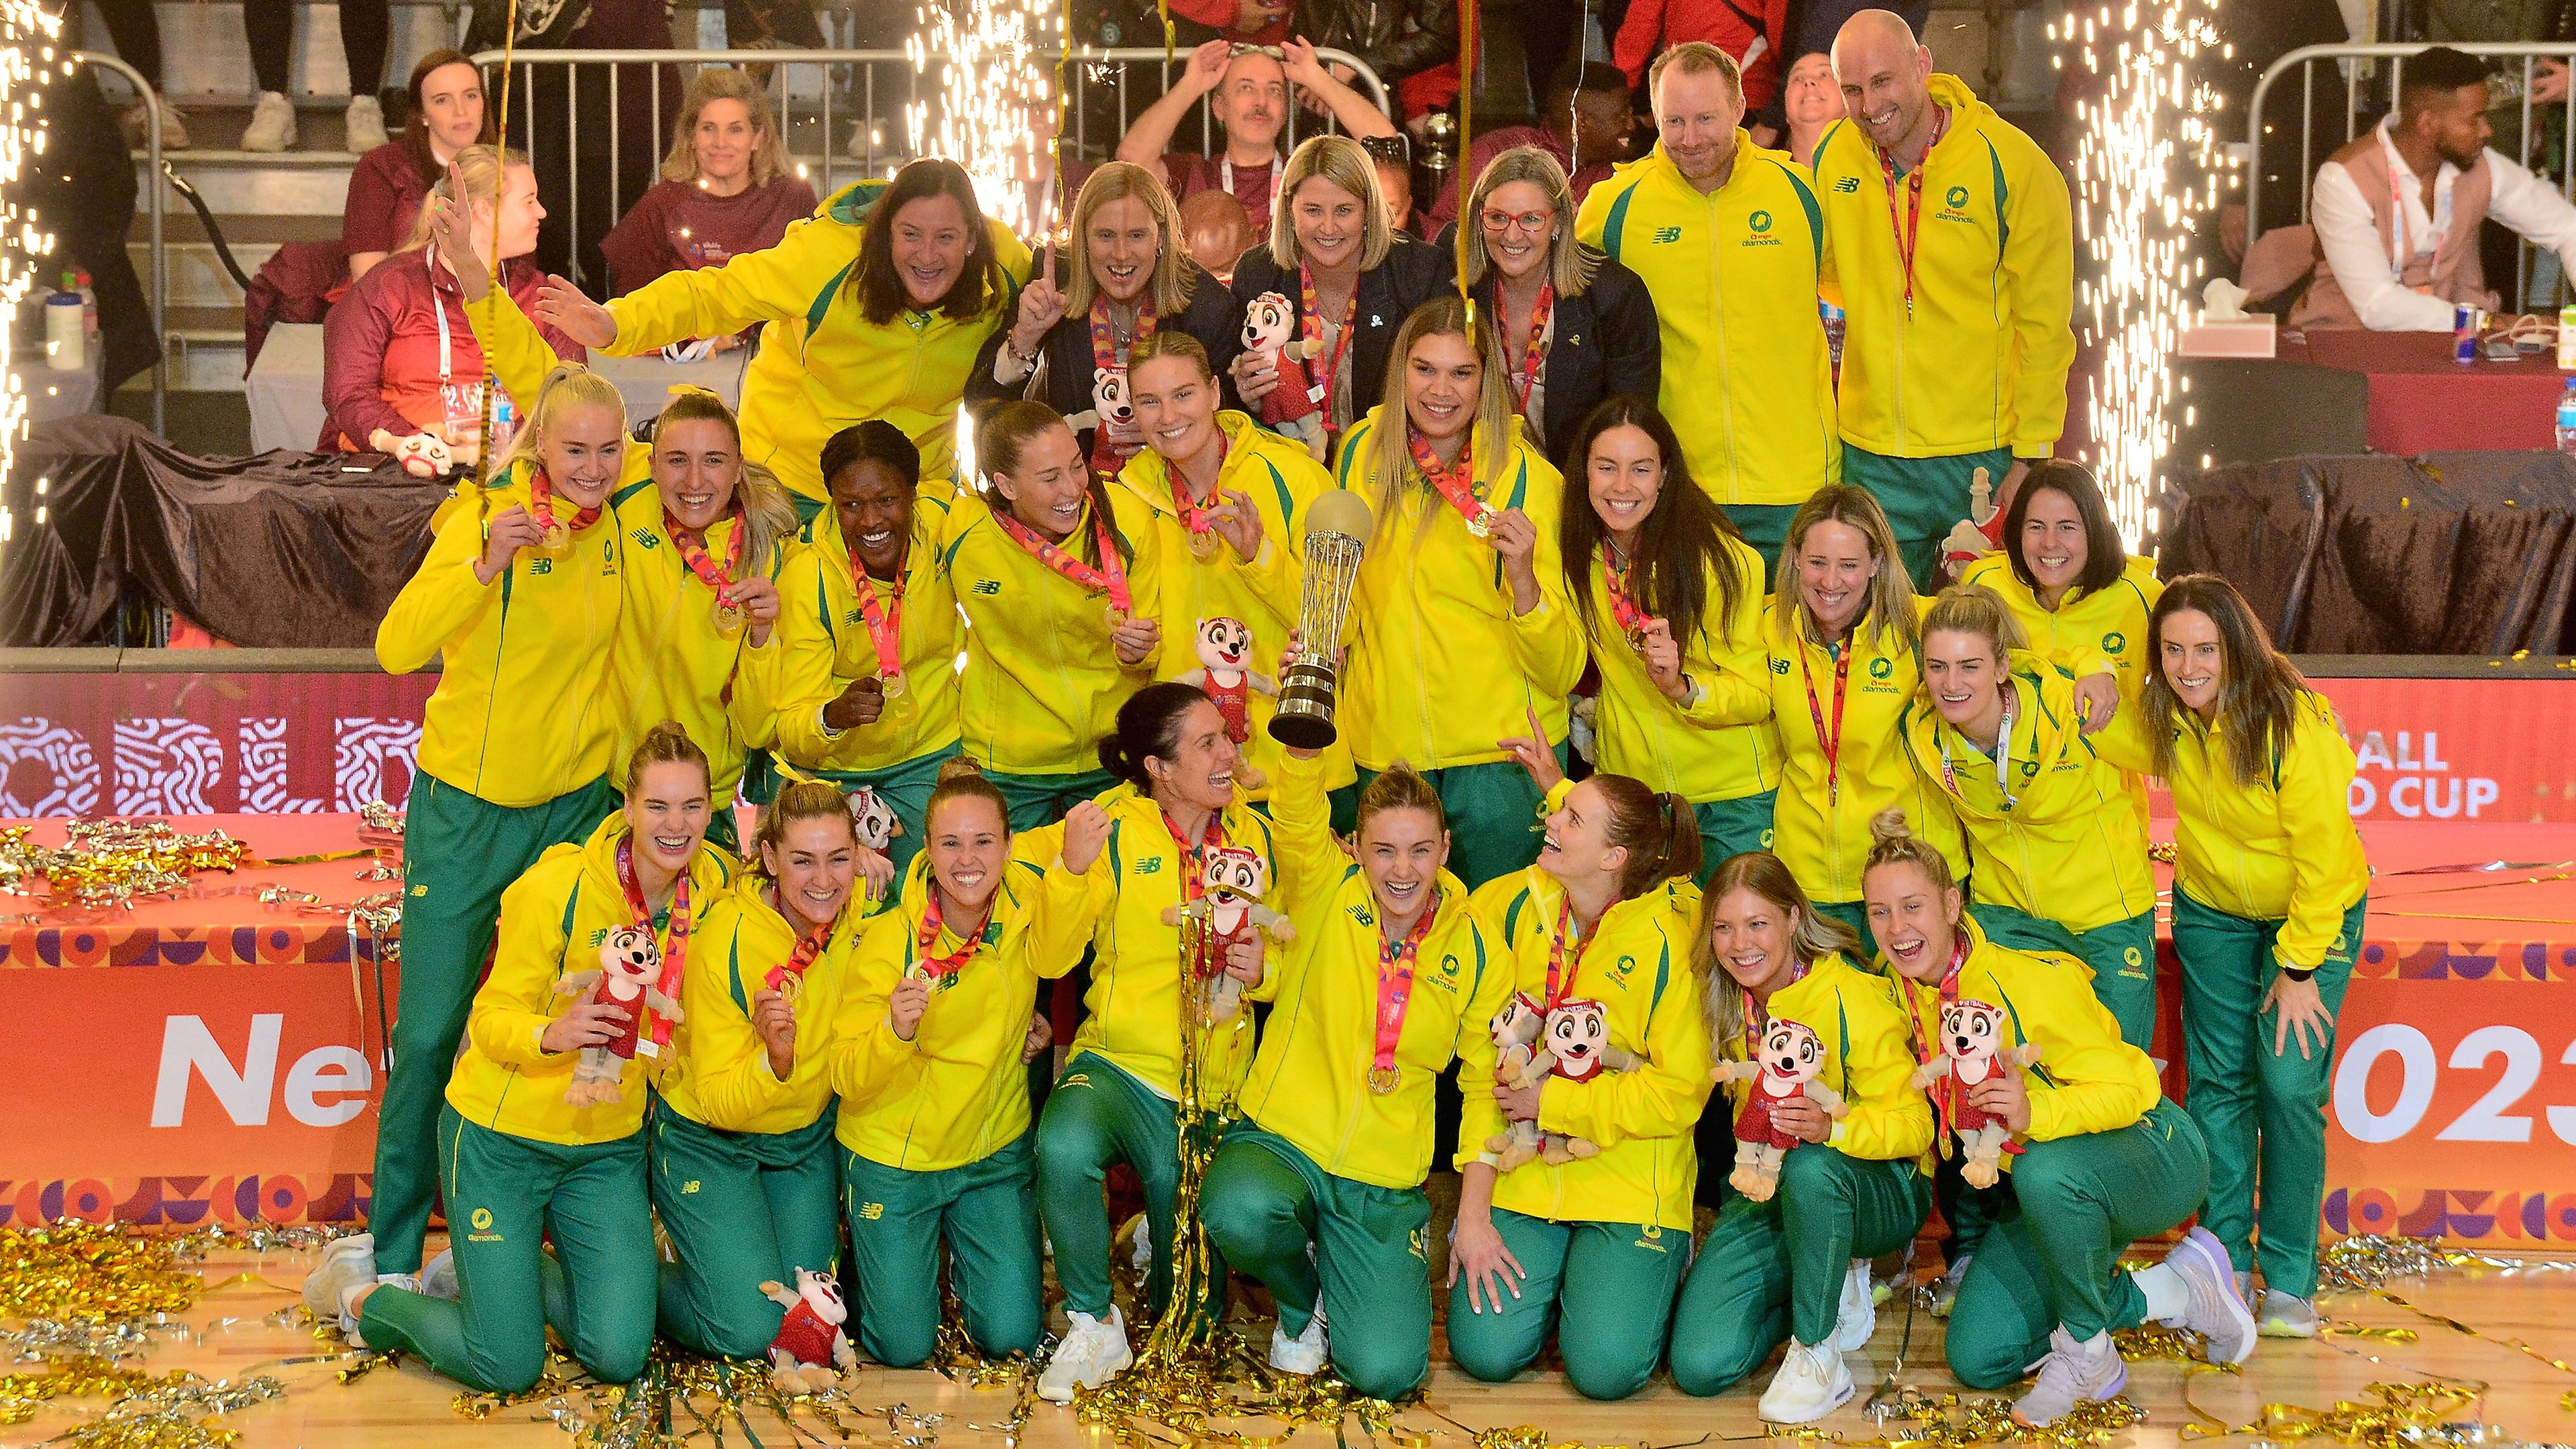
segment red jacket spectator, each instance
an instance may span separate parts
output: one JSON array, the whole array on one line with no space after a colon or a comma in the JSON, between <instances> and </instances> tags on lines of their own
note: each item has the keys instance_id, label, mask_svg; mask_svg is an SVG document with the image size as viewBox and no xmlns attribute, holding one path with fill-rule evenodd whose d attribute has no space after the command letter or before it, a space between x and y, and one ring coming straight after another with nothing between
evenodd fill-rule
<instances>
[{"instance_id":1,"label":"red jacket spectator","mask_svg":"<svg viewBox=\"0 0 2576 1449\"><path fill-rule=\"evenodd\" d=\"M365 153L352 170L346 195L342 242L348 253L393 253L406 241L431 183L424 179L406 141L396 139Z\"/></svg>"},{"instance_id":2,"label":"red jacket spectator","mask_svg":"<svg viewBox=\"0 0 2576 1449\"><path fill-rule=\"evenodd\" d=\"M1171 0L1169 7L1172 14L1222 32L1222 38L1241 44L1277 45L1291 35L1289 15L1293 6L1286 0Z\"/></svg>"},{"instance_id":3,"label":"red jacket spectator","mask_svg":"<svg viewBox=\"0 0 2576 1449\"><path fill-rule=\"evenodd\" d=\"M1494 157L1518 146L1534 146L1547 152L1569 171L1569 182L1574 206L1579 209L1591 186L1611 176L1613 164L1605 161L1574 171L1568 146L1549 130L1531 126L1513 126L1476 134L1471 144L1469 164L1463 174L1470 190ZM1441 185L1424 213L1433 232L1456 219L1459 197L1454 175L1449 184Z\"/></svg>"},{"instance_id":4,"label":"red jacket spectator","mask_svg":"<svg viewBox=\"0 0 2576 1449\"><path fill-rule=\"evenodd\" d=\"M1742 69L1745 107L1748 115L1765 109L1778 90L1781 63L1779 53L1788 36L1788 0L1633 0L1613 45L1613 58L1632 88L1642 85L1653 56L1674 45L1695 40L1713 43L1737 60Z\"/></svg>"},{"instance_id":5,"label":"red jacket spectator","mask_svg":"<svg viewBox=\"0 0 2576 1449\"><path fill-rule=\"evenodd\" d=\"M328 416L318 450L364 452L378 429L404 437L432 431L447 434L451 421L479 420L485 367L454 275L425 247L395 254L369 272L332 309L326 322L323 391ZM544 274L523 258L502 263L503 285L530 317ZM586 362L583 346L541 322L538 328L561 358ZM534 399L514 399L522 411Z\"/></svg>"}]
</instances>

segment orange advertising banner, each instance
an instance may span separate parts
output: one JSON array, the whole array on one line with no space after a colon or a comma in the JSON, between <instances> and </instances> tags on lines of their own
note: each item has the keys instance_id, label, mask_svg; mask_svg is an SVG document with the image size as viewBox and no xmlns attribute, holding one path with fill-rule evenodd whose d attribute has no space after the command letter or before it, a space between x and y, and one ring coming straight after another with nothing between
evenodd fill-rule
<instances>
[{"instance_id":1,"label":"orange advertising banner","mask_svg":"<svg viewBox=\"0 0 2576 1449\"><path fill-rule=\"evenodd\" d=\"M2576 822L2576 755L2565 729L2535 727L2564 720L2576 705L2576 675L2557 678L2426 679L2324 678L2312 681L2332 700L2357 757L2358 770L2349 801L2354 819L2391 821Z\"/></svg>"}]
</instances>

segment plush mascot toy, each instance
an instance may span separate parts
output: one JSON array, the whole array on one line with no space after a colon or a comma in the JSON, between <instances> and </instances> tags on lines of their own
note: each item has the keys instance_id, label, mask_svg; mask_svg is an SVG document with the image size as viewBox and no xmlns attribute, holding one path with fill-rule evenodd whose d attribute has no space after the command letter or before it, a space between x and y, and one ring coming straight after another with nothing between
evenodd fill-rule
<instances>
[{"instance_id":1,"label":"plush mascot toy","mask_svg":"<svg viewBox=\"0 0 2576 1449\"><path fill-rule=\"evenodd\" d=\"M1207 973L1206 1018L1214 1023L1232 1019L1239 1011L1242 983L1223 969L1228 952L1238 942L1260 931L1282 944L1294 940L1294 928L1285 917L1261 904L1268 880L1265 862L1256 851L1222 845L1206 852L1202 875L1203 894L1198 900L1166 909L1161 917L1166 925L1178 926L1185 918L1203 921L1205 930L1201 969Z\"/></svg>"},{"instance_id":2,"label":"plush mascot toy","mask_svg":"<svg viewBox=\"0 0 2576 1449\"><path fill-rule=\"evenodd\" d=\"M1542 1039L1553 1061L1548 1074L1567 1081L1589 1082L1605 1071L1629 1071L1639 1065L1635 1055L1609 1044L1605 1010L1601 1001L1586 999L1567 999L1546 1012ZM1599 1154L1599 1147L1585 1138L1542 1131L1540 1158L1552 1167Z\"/></svg>"},{"instance_id":3,"label":"plush mascot toy","mask_svg":"<svg viewBox=\"0 0 2576 1449\"><path fill-rule=\"evenodd\" d=\"M848 1308L833 1276L797 1268L797 1289L792 1292L775 1280L760 1283L761 1293L787 1310L769 1350L773 1384L784 1394L812 1393L834 1386L840 1374L855 1366L856 1357L844 1331Z\"/></svg>"},{"instance_id":4,"label":"plush mascot toy","mask_svg":"<svg viewBox=\"0 0 2576 1449\"><path fill-rule=\"evenodd\" d=\"M1718 1081L1751 1080L1754 1084L1733 1126L1738 1145L1729 1184L1750 1201L1767 1201L1776 1193L1782 1159L1800 1141L1773 1123L1772 1112L1779 1104L1802 1096L1825 1108L1830 1116L1839 1120L1848 1111L1839 1093L1814 1079L1824 1060L1823 1044L1810 1028L1795 1020L1773 1019L1763 1037L1757 1060L1721 1063L1711 1074Z\"/></svg>"},{"instance_id":5,"label":"plush mascot toy","mask_svg":"<svg viewBox=\"0 0 2576 1449\"><path fill-rule=\"evenodd\" d=\"M1248 305L1242 337L1246 350L1272 358L1279 384L1260 403L1260 420L1265 427L1300 441L1319 462L1326 461L1324 411L1331 399L1317 396L1320 387L1309 374L1305 362L1323 352L1321 341L1297 336L1297 312L1288 299L1278 292L1263 292Z\"/></svg>"},{"instance_id":6,"label":"plush mascot toy","mask_svg":"<svg viewBox=\"0 0 2576 1449\"><path fill-rule=\"evenodd\" d=\"M1545 1080L1555 1062L1543 1039L1544 1014L1535 1000L1526 993L1515 993L1488 1025L1497 1050L1497 1080L1516 1090L1524 1090ZM1540 1156L1541 1138L1535 1120L1507 1122L1504 1132L1488 1138L1485 1151L1494 1157L1497 1170L1506 1172Z\"/></svg>"},{"instance_id":7,"label":"plush mascot toy","mask_svg":"<svg viewBox=\"0 0 2576 1449\"><path fill-rule=\"evenodd\" d=\"M891 803L873 787L862 786L846 795L857 843L881 854L887 851L893 839L903 832L901 823Z\"/></svg>"},{"instance_id":8,"label":"plush mascot toy","mask_svg":"<svg viewBox=\"0 0 2576 1449\"><path fill-rule=\"evenodd\" d=\"M581 1048L565 1100L578 1108L621 1101L623 1067L637 1055L641 1022L647 1007L675 1023L684 1017L680 1005L657 989L662 962L657 944L651 934L629 926L607 932L599 949L600 968L568 974L556 982L555 991L562 995L583 995L585 1002L603 1002L619 1007L626 1015L617 1035L606 1042Z\"/></svg>"},{"instance_id":9,"label":"plush mascot toy","mask_svg":"<svg viewBox=\"0 0 2576 1449\"><path fill-rule=\"evenodd\" d=\"M1956 1136L1962 1153L1961 1176L1971 1187L1991 1187L1997 1179L2003 1152L2021 1152L2005 1123L1971 1102L1969 1089L2004 1072L2019 1070L2039 1061L2042 1049L2035 1042L2000 1050L1998 1044L2004 1029L2004 1011L1995 1005L1974 999L1946 1000L1941 1007L1941 1051L1924 1061L1912 1078L1916 1090L1929 1090L1943 1133L1943 1153L1947 1155L1949 1137Z\"/></svg>"},{"instance_id":10,"label":"plush mascot toy","mask_svg":"<svg viewBox=\"0 0 2576 1449\"><path fill-rule=\"evenodd\" d=\"M1224 616L1199 619L1196 630L1196 653L1200 666L1177 676L1177 682L1198 687L1217 705L1232 742L1241 748L1251 737L1248 701L1252 692L1275 697L1277 690L1275 680L1252 669L1253 637L1250 628L1240 620ZM1266 787L1266 773L1242 763L1235 769L1236 782L1249 791Z\"/></svg>"}]
</instances>

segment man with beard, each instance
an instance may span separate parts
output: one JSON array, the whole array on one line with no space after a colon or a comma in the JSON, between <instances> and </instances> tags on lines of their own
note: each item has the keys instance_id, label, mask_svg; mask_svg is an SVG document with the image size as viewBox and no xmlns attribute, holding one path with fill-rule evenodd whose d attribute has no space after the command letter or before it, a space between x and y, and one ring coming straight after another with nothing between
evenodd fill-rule
<instances>
[{"instance_id":1,"label":"man with beard","mask_svg":"<svg viewBox=\"0 0 2576 1449\"><path fill-rule=\"evenodd\" d=\"M1278 143L1288 115L1290 83L1320 98L1345 131L1357 139L1395 135L1388 117L1317 63L1312 46L1293 40L1278 48L1239 46L1219 38L1192 51L1186 70L1169 92L1138 116L1117 148L1116 158L1159 170L1176 201L1206 190L1229 191L1243 204L1255 237L1267 236L1282 163ZM1176 130L1202 97L1210 97L1210 109L1223 134L1223 149L1214 157L1170 149Z\"/></svg>"}]
</instances>

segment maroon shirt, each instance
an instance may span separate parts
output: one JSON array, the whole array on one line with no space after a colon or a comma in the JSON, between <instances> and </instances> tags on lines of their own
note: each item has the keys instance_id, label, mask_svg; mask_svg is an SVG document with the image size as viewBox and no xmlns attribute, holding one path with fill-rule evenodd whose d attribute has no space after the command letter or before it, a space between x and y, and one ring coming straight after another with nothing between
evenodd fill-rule
<instances>
[{"instance_id":1,"label":"maroon shirt","mask_svg":"<svg viewBox=\"0 0 2576 1449\"><path fill-rule=\"evenodd\" d=\"M348 253L393 253L406 243L428 190L405 143L397 139L369 151L358 162L350 175L344 207L343 243Z\"/></svg>"},{"instance_id":2,"label":"maroon shirt","mask_svg":"<svg viewBox=\"0 0 2576 1449\"><path fill-rule=\"evenodd\" d=\"M1256 246L1270 235L1274 183L1284 163L1275 159L1267 165L1258 167L1232 166L1230 188L1249 216ZM1167 184L1176 203L1200 191L1222 189L1229 175L1223 156L1212 158L1189 152L1170 151L1162 158Z\"/></svg>"},{"instance_id":3,"label":"maroon shirt","mask_svg":"<svg viewBox=\"0 0 2576 1449\"><path fill-rule=\"evenodd\" d=\"M626 295L669 272L719 266L737 255L777 246L790 222L814 213L817 202L810 184L797 177L782 173L764 187L750 187L731 197L714 196L690 182L662 181L643 193L600 244L611 268L615 295Z\"/></svg>"},{"instance_id":4,"label":"maroon shirt","mask_svg":"<svg viewBox=\"0 0 2576 1449\"><path fill-rule=\"evenodd\" d=\"M1549 153L1565 168L1571 170L1571 158L1566 146L1547 130L1532 126L1509 126L1474 136L1465 177L1470 192L1495 157L1518 146L1534 146ZM1459 202L1454 175L1448 184L1440 187L1422 214L1426 217L1426 236L1456 219ZM1569 181L1572 203L1578 212L1591 186L1610 177L1614 168L1605 163L1570 173Z\"/></svg>"},{"instance_id":5,"label":"maroon shirt","mask_svg":"<svg viewBox=\"0 0 2576 1449\"><path fill-rule=\"evenodd\" d=\"M327 418L317 450L364 452L377 428L407 437L453 419L480 418L484 359L469 322L456 278L425 249L394 253L357 282L326 318L323 387ZM543 274L522 258L503 264L503 284L530 319ZM586 362L586 352L576 341L540 322L538 329L562 360ZM446 367L441 370L441 314L446 321ZM519 398L514 400L522 416L534 399Z\"/></svg>"}]
</instances>

